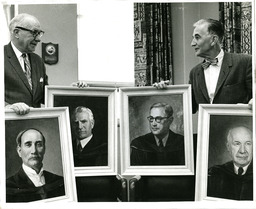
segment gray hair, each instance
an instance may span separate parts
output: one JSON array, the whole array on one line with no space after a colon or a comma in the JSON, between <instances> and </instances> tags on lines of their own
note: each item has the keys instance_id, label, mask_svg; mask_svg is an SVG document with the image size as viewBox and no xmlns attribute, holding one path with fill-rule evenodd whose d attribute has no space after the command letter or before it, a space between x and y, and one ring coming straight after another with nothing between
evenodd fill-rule
<instances>
[{"instance_id":1,"label":"gray hair","mask_svg":"<svg viewBox=\"0 0 256 209\"><path fill-rule=\"evenodd\" d=\"M72 114L72 121L76 120L75 119L76 114L79 113L84 112L88 113L90 121L92 122L94 121L94 117L92 111L88 108L83 106L79 106L75 108Z\"/></svg>"},{"instance_id":2,"label":"gray hair","mask_svg":"<svg viewBox=\"0 0 256 209\"><path fill-rule=\"evenodd\" d=\"M23 27L27 27L28 26L28 22L31 22L32 21L38 24L39 26L40 24L37 18L29 14L25 13L21 13L16 16L10 21L9 28L10 33L12 33L15 28L15 27L19 26Z\"/></svg>"},{"instance_id":3,"label":"gray hair","mask_svg":"<svg viewBox=\"0 0 256 209\"><path fill-rule=\"evenodd\" d=\"M168 118L169 117L173 116L173 110L172 106L166 103L154 103L150 108L150 110L154 108L164 108L165 112Z\"/></svg>"},{"instance_id":4,"label":"gray hair","mask_svg":"<svg viewBox=\"0 0 256 209\"><path fill-rule=\"evenodd\" d=\"M219 37L219 41L222 42L224 35L224 29L223 25L220 21L212 19L208 18L210 19L201 19L194 23L193 26L195 27L199 25L201 25L207 23L208 27L208 31L210 34L214 34L218 36Z\"/></svg>"},{"instance_id":5,"label":"gray hair","mask_svg":"<svg viewBox=\"0 0 256 209\"><path fill-rule=\"evenodd\" d=\"M227 138L226 136L227 142L226 140L227 145L230 144L230 143L232 139L232 133L234 130L235 129L239 128L243 128L248 131L248 134L249 132L252 136L252 132L251 129L250 129L247 127L243 125L239 126L234 126L229 129L227 133Z\"/></svg>"}]
</instances>

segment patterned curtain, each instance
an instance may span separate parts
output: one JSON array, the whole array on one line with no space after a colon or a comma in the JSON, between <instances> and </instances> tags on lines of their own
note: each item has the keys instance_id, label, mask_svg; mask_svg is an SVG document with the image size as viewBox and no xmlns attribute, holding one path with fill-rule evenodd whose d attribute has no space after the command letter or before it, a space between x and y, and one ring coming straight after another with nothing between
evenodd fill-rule
<instances>
[{"instance_id":1,"label":"patterned curtain","mask_svg":"<svg viewBox=\"0 0 256 209\"><path fill-rule=\"evenodd\" d=\"M252 54L252 9L251 2L226 2L222 3L219 3L219 8L220 20L224 24L225 30L224 40L223 45L224 50L228 52L243 53Z\"/></svg>"},{"instance_id":2,"label":"patterned curtain","mask_svg":"<svg viewBox=\"0 0 256 209\"><path fill-rule=\"evenodd\" d=\"M134 43L135 65L135 85L138 86L152 85L154 82L158 82L162 80L170 80L171 84L173 80L172 60L171 25L171 3L134 3Z\"/></svg>"}]
</instances>

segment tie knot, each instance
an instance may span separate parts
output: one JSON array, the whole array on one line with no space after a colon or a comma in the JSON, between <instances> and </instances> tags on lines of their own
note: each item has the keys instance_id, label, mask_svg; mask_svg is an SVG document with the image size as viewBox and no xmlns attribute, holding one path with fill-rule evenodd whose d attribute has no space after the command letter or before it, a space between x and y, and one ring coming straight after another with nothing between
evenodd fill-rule
<instances>
[{"instance_id":1,"label":"tie knot","mask_svg":"<svg viewBox=\"0 0 256 209\"><path fill-rule=\"evenodd\" d=\"M159 147L162 148L164 147L163 142L163 140L161 139L159 139Z\"/></svg>"},{"instance_id":2,"label":"tie knot","mask_svg":"<svg viewBox=\"0 0 256 209\"><path fill-rule=\"evenodd\" d=\"M25 54L24 52L22 55L23 58L26 58L27 56L26 52Z\"/></svg>"},{"instance_id":3,"label":"tie knot","mask_svg":"<svg viewBox=\"0 0 256 209\"><path fill-rule=\"evenodd\" d=\"M242 175L244 171L242 167L239 167L238 171L238 175L241 176Z\"/></svg>"},{"instance_id":4,"label":"tie knot","mask_svg":"<svg viewBox=\"0 0 256 209\"><path fill-rule=\"evenodd\" d=\"M206 60L202 63L202 67L205 69L206 69L211 65L216 66L218 63L218 58L216 58L212 60Z\"/></svg>"}]
</instances>

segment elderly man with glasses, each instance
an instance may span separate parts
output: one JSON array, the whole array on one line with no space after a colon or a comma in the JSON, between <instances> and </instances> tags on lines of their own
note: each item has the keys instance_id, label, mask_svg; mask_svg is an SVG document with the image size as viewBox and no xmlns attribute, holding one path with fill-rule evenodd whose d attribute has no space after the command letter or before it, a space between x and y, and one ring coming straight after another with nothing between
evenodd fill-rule
<instances>
[{"instance_id":1,"label":"elderly man with glasses","mask_svg":"<svg viewBox=\"0 0 256 209\"><path fill-rule=\"evenodd\" d=\"M48 78L43 60L36 54L34 52L44 33L41 29L40 23L37 18L28 14L19 14L12 19L9 25L10 36L11 40L9 44L4 46L5 82L5 107L12 109L18 114L24 114L28 113L31 107L40 107L44 102L44 89L45 85L48 85Z\"/></svg>"},{"instance_id":2,"label":"elderly man with glasses","mask_svg":"<svg viewBox=\"0 0 256 209\"><path fill-rule=\"evenodd\" d=\"M44 33L41 29L40 23L36 17L23 13L16 16L11 20L9 25L10 37L11 40L9 44L4 46L4 66L5 72L4 76L5 80L5 109L12 109L18 114L22 115L26 114L30 111L30 107L41 107L41 104L44 104L44 93L45 85L48 85L48 79L44 63L41 57L34 53L36 47ZM73 86L81 87L85 87L88 85L83 81L77 81L72 83Z\"/></svg>"},{"instance_id":3,"label":"elderly man with glasses","mask_svg":"<svg viewBox=\"0 0 256 209\"><path fill-rule=\"evenodd\" d=\"M184 140L184 136L177 134L170 130L170 126L173 121L173 108L169 104L163 103L154 103L150 108L149 116L147 118L149 122L149 125L151 132L145 135L135 138L131 143L131 165L135 166L146 165L150 166L161 165L185 165Z\"/></svg>"}]
</instances>

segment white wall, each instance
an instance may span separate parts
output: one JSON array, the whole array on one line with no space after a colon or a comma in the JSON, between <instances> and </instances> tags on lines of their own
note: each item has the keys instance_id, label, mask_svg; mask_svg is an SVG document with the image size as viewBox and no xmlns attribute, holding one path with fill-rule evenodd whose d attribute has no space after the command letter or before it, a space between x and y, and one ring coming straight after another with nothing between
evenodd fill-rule
<instances>
[{"instance_id":1,"label":"white wall","mask_svg":"<svg viewBox=\"0 0 256 209\"><path fill-rule=\"evenodd\" d=\"M92 81L123 82L134 82L134 68L133 21L133 1L110 1L102 0L96 1L90 0L86 1L80 2L79 9L79 23L78 32L79 36L78 41L79 79L83 80Z\"/></svg>"},{"instance_id":2,"label":"white wall","mask_svg":"<svg viewBox=\"0 0 256 209\"><path fill-rule=\"evenodd\" d=\"M18 6L18 13L28 13L37 17L41 24L41 26L45 33L40 42L47 43L51 42L59 45L59 59L57 64L51 65L46 64L46 69L50 85L69 85L78 79L78 65L77 34L77 4L22 4ZM42 56L42 48L40 43L36 49L35 53Z\"/></svg>"}]
</instances>

